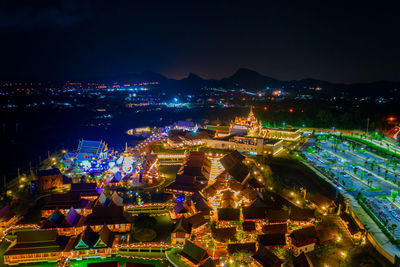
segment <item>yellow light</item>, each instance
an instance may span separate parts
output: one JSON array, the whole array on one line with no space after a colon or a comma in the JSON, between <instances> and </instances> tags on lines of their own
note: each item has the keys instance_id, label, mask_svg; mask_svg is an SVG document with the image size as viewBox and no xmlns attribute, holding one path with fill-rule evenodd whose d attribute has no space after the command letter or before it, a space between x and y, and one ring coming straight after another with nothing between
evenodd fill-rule
<instances>
[{"instance_id":1,"label":"yellow light","mask_svg":"<svg viewBox=\"0 0 400 267\"><path fill-rule=\"evenodd\" d=\"M20 184L19 187L22 188L25 186L22 184Z\"/></svg>"},{"instance_id":2,"label":"yellow light","mask_svg":"<svg viewBox=\"0 0 400 267\"><path fill-rule=\"evenodd\" d=\"M294 196L294 192L290 192L290 195L293 196Z\"/></svg>"},{"instance_id":3,"label":"yellow light","mask_svg":"<svg viewBox=\"0 0 400 267\"><path fill-rule=\"evenodd\" d=\"M325 210L326 208L327 207L323 206L322 209Z\"/></svg>"},{"instance_id":4,"label":"yellow light","mask_svg":"<svg viewBox=\"0 0 400 267\"><path fill-rule=\"evenodd\" d=\"M300 200L299 202L297 199L296 204L300 204Z\"/></svg>"},{"instance_id":5,"label":"yellow light","mask_svg":"<svg viewBox=\"0 0 400 267\"><path fill-rule=\"evenodd\" d=\"M53 157L52 160L55 161L56 159L57 158Z\"/></svg>"},{"instance_id":6,"label":"yellow light","mask_svg":"<svg viewBox=\"0 0 400 267\"><path fill-rule=\"evenodd\" d=\"M341 253L342 258L343 257L347 256L346 255L346 254L343 250Z\"/></svg>"}]
</instances>

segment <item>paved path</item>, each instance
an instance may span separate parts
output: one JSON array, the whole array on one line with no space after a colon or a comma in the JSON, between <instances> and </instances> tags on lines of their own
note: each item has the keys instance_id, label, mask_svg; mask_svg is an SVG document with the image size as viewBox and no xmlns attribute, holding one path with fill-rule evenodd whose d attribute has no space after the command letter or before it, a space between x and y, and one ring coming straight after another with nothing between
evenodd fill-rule
<instances>
[{"instance_id":1,"label":"paved path","mask_svg":"<svg viewBox=\"0 0 400 267\"><path fill-rule=\"evenodd\" d=\"M344 196L349 199L349 205L354 213L355 213L357 217L362 223L365 228L367 228L370 235L381 248L387 252L394 259L395 255L400 256L400 247L396 245L391 243L389 239L386 236L379 228L369 215L367 214L354 197L346 192L340 191ZM301 161L301 162L311 169L320 177L328 182L333 186L336 187L336 185L321 173L309 163Z\"/></svg>"}]
</instances>

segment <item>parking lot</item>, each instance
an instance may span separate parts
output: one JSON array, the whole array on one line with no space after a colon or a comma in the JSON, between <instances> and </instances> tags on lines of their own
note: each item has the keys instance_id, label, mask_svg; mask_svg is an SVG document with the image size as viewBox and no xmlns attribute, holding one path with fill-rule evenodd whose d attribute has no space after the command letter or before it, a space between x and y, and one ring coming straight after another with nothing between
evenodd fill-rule
<instances>
[{"instance_id":1,"label":"parking lot","mask_svg":"<svg viewBox=\"0 0 400 267\"><path fill-rule=\"evenodd\" d=\"M367 206L396 239L400 239L400 229L391 225L400 223L400 197L396 196L400 188L400 170L398 166L398 161L390 157L386 158L369 151L366 145L359 144L347 139L340 140L332 136L325 136L317 138L310 138L307 144L308 146L303 148L303 152L307 160L315 166L329 175L337 185L337 191L345 190L350 194L355 197L360 193L364 196L363 200Z\"/></svg>"}]
</instances>

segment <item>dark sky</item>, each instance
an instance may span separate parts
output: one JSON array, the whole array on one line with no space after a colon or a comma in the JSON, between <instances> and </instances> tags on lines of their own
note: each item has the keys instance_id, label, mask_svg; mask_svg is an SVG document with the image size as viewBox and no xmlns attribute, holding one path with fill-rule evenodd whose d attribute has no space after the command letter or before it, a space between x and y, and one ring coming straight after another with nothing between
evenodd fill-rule
<instances>
[{"instance_id":1,"label":"dark sky","mask_svg":"<svg viewBox=\"0 0 400 267\"><path fill-rule=\"evenodd\" d=\"M71 79L152 70L173 78L182 78L191 71L205 78L218 78L230 75L242 66L279 79L300 79L309 77L337 82L366 82L378 80L400 80L400 28L399 7L384 1L315 1L228 1L197 1L193 0L177 1L96 0L92 1L78 0L1 0L0 5L0 78Z\"/></svg>"}]
</instances>

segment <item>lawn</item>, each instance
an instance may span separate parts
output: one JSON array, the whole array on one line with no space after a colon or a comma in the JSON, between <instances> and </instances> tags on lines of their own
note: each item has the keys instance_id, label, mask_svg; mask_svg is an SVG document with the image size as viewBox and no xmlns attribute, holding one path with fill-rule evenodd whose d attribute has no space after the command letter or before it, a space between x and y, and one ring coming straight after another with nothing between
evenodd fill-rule
<instances>
[{"instance_id":1,"label":"lawn","mask_svg":"<svg viewBox=\"0 0 400 267\"><path fill-rule=\"evenodd\" d=\"M165 175L165 180L163 184L159 186L159 188L160 190L172 182L175 178L177 173L181 166L179 165L163 165L159 166L158 170Z\"/></svg>"},{"instance_id":2,"label":"lawn","mask_svg":"<svg viewBox=\"0 0 400 267\"><path fill-rule=\"evenodd\" d=\"M119 265L122 266L127 262L132 262L146 264L152 264L156 266L157 267L164 267L168 266L167 261L166 259L163 263L161 261L157 260L154 261L150 260L133 259L122 257L113 257L111 258L106 258L108 259L100 258L95 259L79 260L73 260L71 266L74 267L87 267L88 262L89 263L96 263L114 261L118 261Z\"/></svg>"},{"instance_id":3,"label":"lawn","mask_svg":"<svg viewBox=\"0 0 400 267\"><path fill-rule=\"evenodd\" d=\"M171 242L171 232L172 224L173 224L169 215L163 215L161 216L155 216L156 220L157 218L157 223L154 229L156 231L157 235L157 237L153 240L156 241Z\"/></svg>"},{"instance_id":4,"label":"lawn","mask_svg":"<svg viewBox=\"0 0 400 267\"><path fill-rule=\"evenodd\" d=\"M130 251L120 250L117 254L124 256L132 257L136 257L153 258L157 259L160 258L165 258L165 253L163 252L146 252ZM143 248L147 250L149 248ZM159 249L156 250L159 251Z\"/></svg>"},{"instance_id":5,"label":"lawn","mask_svg":"<svg viewBox=\"0 0 400 267\"><path fill-rule=\"evenodd\" d=\"M5 240L3 240L0 244L0 266L4 266L4 259L3 255L10 245L11 243Z\"/></svg>"},{"instance_id":6,"label":"lawn","mask_svg":"<svg viewBox=\"0 0 400 267\"><path fill-rule=\"evenodd\" d=\"M135 231L134 230L133 237L136 241L144 242L148 242L153 240L157 235L157 234L154 230L150 229L139 229Z\"/></svg>"}]
</instances>

